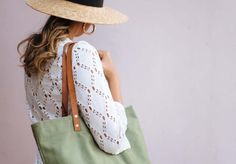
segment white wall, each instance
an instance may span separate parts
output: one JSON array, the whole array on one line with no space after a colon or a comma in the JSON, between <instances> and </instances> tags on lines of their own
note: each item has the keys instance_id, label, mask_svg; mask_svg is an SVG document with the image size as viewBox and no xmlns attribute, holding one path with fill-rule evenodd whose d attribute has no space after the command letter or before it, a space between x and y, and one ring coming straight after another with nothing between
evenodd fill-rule
<instances>
[{"instance_id":1,"label":"white wall","mask_svg":"<svg viewBox=\"0 0 236 164\"><path fill-rule=\"evenodd\" d=\"M84 36L80 38L88 41L99 49L104 49L110 51L119 72L124 102L126 105L133 104L139 116L141 125L143 129L150 157L153 164L231 164L236 163L236 133L235 129L236 103L236 78L235 74L236 66L236 23L235 18L236 12L235 8L236 2L232 0L181 0L177 1L171 0L153 0L143 1L139 0L119 1L104 0L104 4L120 10L127 14L130 19L126 24L110 26L97 25L97 31L91 36ZM24 105L23 70L17 66L18 60L16 50L16 44L30 33L36 31L46 19L46 15L33 11L21 1L12 1L2 0L0 4L1 43L0 45L1 53L0 68L1 74L0 89L1 93L0 100L1 105L0 126L1 130L0 137L0 162L6 164L33 164L35 147Z\"/></svg>"}]
</instances>

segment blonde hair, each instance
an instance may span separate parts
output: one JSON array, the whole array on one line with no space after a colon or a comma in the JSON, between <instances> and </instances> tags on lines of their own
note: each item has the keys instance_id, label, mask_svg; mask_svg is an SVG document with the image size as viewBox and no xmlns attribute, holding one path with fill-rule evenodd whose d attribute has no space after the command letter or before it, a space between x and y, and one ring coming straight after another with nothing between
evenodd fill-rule
<instances>
[{"instance_id":1,"label":"blonde hair","mask_svg":"<svg viewBox=\"0 0 236 164\"><path fill-rule=\"evenodd\" d=\"M61 39L68 37L69 33L69 27L74 21L54 16L50 16L43 27L40 33L34 33L32 34L28 37L20 42L17 46L17 50L20 55L20 61L23 65L25 72L29 77L33 74L37 74L40 72L45 72L46 70L44 69L46 61L52 58L56 59L57 53L57 42ZM20 48L25 42L26 44L24 47L23 53L20 52Z\"/></svg>"}]
</instances>

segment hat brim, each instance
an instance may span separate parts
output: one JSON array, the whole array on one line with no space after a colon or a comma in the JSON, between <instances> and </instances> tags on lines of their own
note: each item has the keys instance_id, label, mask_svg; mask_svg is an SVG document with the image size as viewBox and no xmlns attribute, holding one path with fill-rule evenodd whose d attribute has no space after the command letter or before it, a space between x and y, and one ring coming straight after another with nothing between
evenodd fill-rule
<instances>
[{"instance_id":1,"label":"hat brim","mask_svg":"<svg viewBox=\"0 0 236 164\"><path fill-rule=\"evenodd\" d=\"M25 3L31 7L32 8L40 12L51 15L68 19L75 21L98 24L119 24L128 21L128 17L122 13L116 10L106 6L100 7L95 7L79 4L64 0L25 0Z\"/></svg>"}]
</instances>

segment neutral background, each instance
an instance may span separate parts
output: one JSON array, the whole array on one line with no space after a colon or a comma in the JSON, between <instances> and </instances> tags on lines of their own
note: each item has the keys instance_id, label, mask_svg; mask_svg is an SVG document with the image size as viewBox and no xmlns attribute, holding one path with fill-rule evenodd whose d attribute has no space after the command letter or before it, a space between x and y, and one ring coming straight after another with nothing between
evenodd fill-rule
<instances>
[{"instance_id":1,"label":"neutral background","mask_svg":"<svg viewBox=\"0 0 236 164\"><path fill-rule=\"evenodd\" d=\"M119 1L104 0L104 4L120 10L129 16L129 20L126 24L106 26L98 25L95 33L91 36L84 36L75 40L87 40L98 49L109 50L119 72L124 102L125 106L132 104L138 114L145 138L150 158L153 164L236 164L236 73L236 20L235 0L153 0L143 1L139 0ZM25 97L23 82L23 69L19 65L18 55L16 51L17 43L33 32L37 31L45 22L47 15L39 13L26 6L22 0L0 0L0 33L1 41L0 48L1 52L0 69L1 78L0 83L0 103L1 107L0 122L0 163L7 164L33 164L36 147L31 131L29 122L24 105Z\"/></svg>"}]
</instances>

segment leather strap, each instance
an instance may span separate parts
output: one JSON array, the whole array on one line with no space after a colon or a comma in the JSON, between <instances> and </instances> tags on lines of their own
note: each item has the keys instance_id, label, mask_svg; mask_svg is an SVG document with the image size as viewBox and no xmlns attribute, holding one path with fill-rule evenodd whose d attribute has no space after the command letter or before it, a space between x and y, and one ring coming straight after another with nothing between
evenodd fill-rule
<instances>
[{"instance_id":1,"label":"leather strap","mask_svg":"<svg viewBox=\"0 0 236 164\"><path fill-rule=\"evenodd\" d=\"M67 56L66 49L68 49L68 46L73 43L67 43L64 45L63 52L62 68L62 117L67 116L68 114L68 93L67 72L66 74L67 68Z\"/></svg>"},{"instance_id":2,"label":"leather strap","mask_svg":"<svg viewBox=\"0 0 236 164\"><path fill-rule=\"evenodd\" d=\"M66 60L66 50L67 46L71 43L67 43L64 47L63 52L62 67L62 117L67 116L68 114L68 109L67 111L68 103L68 93L67 82L66 65L67 67Z\"/></svg>"},{"instance_id":3,"label":"leather strap","mask_svg":"<svg viewBox=\"0 0 236 164\"><path fill-rule=\"evenodd\" d=\"M69 112L68 111L68 89L69 91L71 106L72 110L71 111L74 128L75 131L80 131L80 126L79 113L78 109L77 104L76 94L74 85L72 67L72 50L75 43L76 42L71 42L73 43L69 43L65 44L63 51L62 71L62 117L67 116ZM66 53L66 49L67 47L67 51Z\"/></svg>"}]
</instances>

